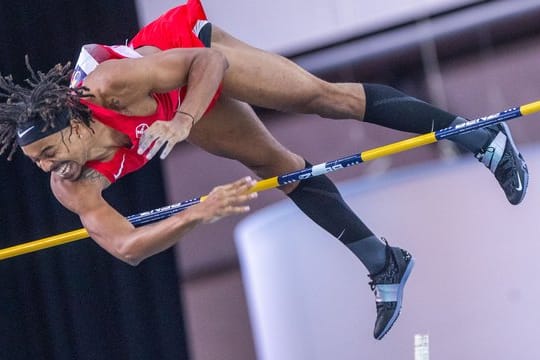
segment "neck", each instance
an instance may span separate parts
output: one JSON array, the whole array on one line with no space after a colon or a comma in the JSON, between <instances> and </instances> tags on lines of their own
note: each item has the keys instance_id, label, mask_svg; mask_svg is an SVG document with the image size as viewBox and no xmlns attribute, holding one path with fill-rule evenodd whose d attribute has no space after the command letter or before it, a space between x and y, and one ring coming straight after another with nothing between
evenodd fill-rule
<instances>
[{"instance_id":1,"label":"neck","mask_svg":"<svg viewBox=\"0 0 540 360\"><path fill-rule=\"evenodd\" d=\"M105 125L98 121L94 121L91 125L91 129L87 129L90 133L88 136L87 146L89 157L88 155L89 160L106 161L110 160L114 155L118 148L129 146L130 144L129 138L125 135Z\"/></svg>"}]
</instances>

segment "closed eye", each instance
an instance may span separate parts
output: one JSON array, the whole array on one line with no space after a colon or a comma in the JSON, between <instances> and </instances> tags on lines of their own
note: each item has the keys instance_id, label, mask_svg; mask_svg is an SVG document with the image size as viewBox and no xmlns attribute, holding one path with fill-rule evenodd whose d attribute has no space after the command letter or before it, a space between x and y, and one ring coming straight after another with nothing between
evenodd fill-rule
<instances>
[{"instance_id":1,"label":"closed eye","mask_svg":"<svg viewBox=\"0 0 540 360\"><path fill-rule=\"evenodd\" d=\"M57 152L57 151L56 147L52 146L47 146L49 147L44 148L40 154L39 158L51 158L55 156Z\"/></svg>"},{"instance_id":2,"label":"closed eye","mask_svg":"<svg viewBox=\"0 0 540 360\"><path fill-rule=\"evenodd\" d=\"M56 154L56 149L53 145L49 145L40 151L40 153L36 156L32 156L28 155L31 160L35 163L36 163L41 159L54 157Z\"/></svg>"}]
</instances>

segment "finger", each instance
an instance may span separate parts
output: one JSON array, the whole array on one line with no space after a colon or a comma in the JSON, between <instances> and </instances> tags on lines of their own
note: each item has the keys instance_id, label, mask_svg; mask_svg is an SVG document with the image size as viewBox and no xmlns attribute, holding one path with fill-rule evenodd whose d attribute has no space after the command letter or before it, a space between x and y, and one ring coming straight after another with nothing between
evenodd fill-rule
<instances>
[{"instance_id":1,"label":"finger","mask_svg":"<svg viewBox=\"0 0 540 360\"><path fill-rule=\"evenodd\" d=\"M247 194L249 193L249 190L252 186L252 181L254 180L248 179L242 179L238 181L227 185L226 185L221 189L223 196L234 197Z\"/></svg>"},{"instance_id":2,"label":"finger","mask_svg":"<svg viewBox=\"0 0 540 360\"><path fill-rule=\"evenodd\" d=\"M137 152L140 156L141 155L148 149L155 139L156 136L152 133L147 130L143 135L141 138Z\"/></svg>"},{"instance_id":3,"label":"finger","mask_svg":"<svg viewBox=\"0 0 540 360\"><path fill-rule=\"evenodd\" d=\"M147 152L146 158L149 160L153 158L163 146L166 141L166 140L159 138L158 138L148 153Z\"/></svg>"},{"instance_id":4,"label":"finger","mask_svg":"<svg viewBox=\"0 0 540 360\"><path fill-rule=\"evenodd\" d=\"M245 177L240 179L232 183L232 187L237 188L243 188L241 189L249 188L255 181L250 177L252 176L247 176Z\"/></svg>"},{"instance_id":5,"label":"finger","mask_svg":"<svg viewBox=\"0 0 540 360\"><path fill-rule=\"evenodd\" d=\"M241 204L254 199L258 197L258 194L256 193L250 193L246 194L240 195L235 198L234 202L238 204Z\"/></svg>"},{"instance_id":6,"label":"finger","mask_svg":"<svg viewBox=\"0 0 540 360\"><path fill-rule=\"evenodd\" d=\"M247 193L250 188L254 182L249 175L236 181L232 183L217 186L212 189L208 195L208 197L217 198L222 198L222 199Z\"/></svg>"},{"instance_id":7,"label":"finger","mask_svg":"<svg viewBox=\"0 0 540 360\"><path fill-rule=\"evenodd\" d=\"M246 182L249 182L250 177L245 177L230 183L218 186L217 186L212 190L215 191L220 191L229 193L233 193L237 192L240 187L246 184Z\"/></svg>"},{"instance_id":8,"label":"finger","mask_svg":"<svg viewBox=\"0 0 540 360\"><path fill-rule=\"evenodd\" d=\"M217 213L210 217L204 222L207 223L213 223L225 217L227 217L233 215L242 214L247 212L250 210L249 206L227 206L229 207L224 208L218 213Z\"/></svg>"},{"instance_id":9,"label":"finger","mask_svg":"<svg viewBox=\"0 0 540 360\"><path fill-rule=\"evenodd\" d=\"M246 205L242 206L228 206L223 215L224 216L228 216L246 213L246 212L250 211L250 206Z\"/></svg>"},{"instance_id":10,"label":"finger","mask_svg":"<svg viewBox=\"0 0 540 360\"><path fill-rule=\"evenodd\" d=\"M256 180L249 178L243 183L238 186L238 192L244 193L248 193L252 191L249 191L254 187L257 182Z\"/></svg>"},{"instance_id":11,"label":"finger","mask_svg":"<svg viewBox=\"0 0 540 360\"><path fill-rule=\"evenodd\" d=\"M246 176L234 182L233 184L235 184L239 185L251 182L252 180L251 176Z\"/></svg>"},{"instance_id":12,"label":"finger","mask_svg":"<svg viewBox=\"0 0 540 360\"><path fill-rule=\"evenodd\" d=\"M162 160L166 158L172 150L175 144L169 141L162 152L160 156L161 161Z\"/></svg>"},{"instance_id":13,"label":"finger","mask_svg":"<svg viewBox=\"0 0 540 360\"><path fill-rule=\"evenodd\" d=\"M250 211L250 206L246 205L244 206L237 206L233 208L232 207L232 211L231 215L236 214L242 214Z\"/></svg>"}]
</instances>

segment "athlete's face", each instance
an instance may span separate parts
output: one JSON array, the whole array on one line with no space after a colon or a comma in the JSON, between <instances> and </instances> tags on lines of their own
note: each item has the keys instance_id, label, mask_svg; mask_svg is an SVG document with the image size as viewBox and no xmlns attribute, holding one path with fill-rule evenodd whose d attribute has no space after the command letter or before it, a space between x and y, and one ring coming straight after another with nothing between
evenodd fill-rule
<instances>
[{"instance_id":1,"label":"athlete's face","mask_svg":"<svg viewBox=\"0 0 540 360\"><path fill-rule=\"evenodd\" d=\"M66 180L75 181L80 177L83 167L87 160L84 142L79 133L79 129L69 126L63 130L48 136L25 146L21 147L23 153L27 156L41 169L46 172L50 172Z\"/></svg>"}]
</instances>

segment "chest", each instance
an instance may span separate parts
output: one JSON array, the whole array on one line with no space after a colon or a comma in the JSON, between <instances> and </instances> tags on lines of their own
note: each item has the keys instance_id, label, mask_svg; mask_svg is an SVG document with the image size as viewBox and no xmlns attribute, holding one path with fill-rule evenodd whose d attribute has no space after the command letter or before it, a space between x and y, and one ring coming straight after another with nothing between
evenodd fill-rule
<instances>
[{"instance_id":1,"label":"chest","mask_svg":"<svg viewBox=\"0 0 540 360\"><path fill-rule=\"evenodd\" d=\"M132 117L137 116L141 117L145 117L150 116L156 113L158 106L157 102L154 98L150 96L139 98L137 102L133 102L127 105L118 97L111 97L103 101L103 104L98 104L115 111L121 114Z\"/></svg>"}]
</instances>

